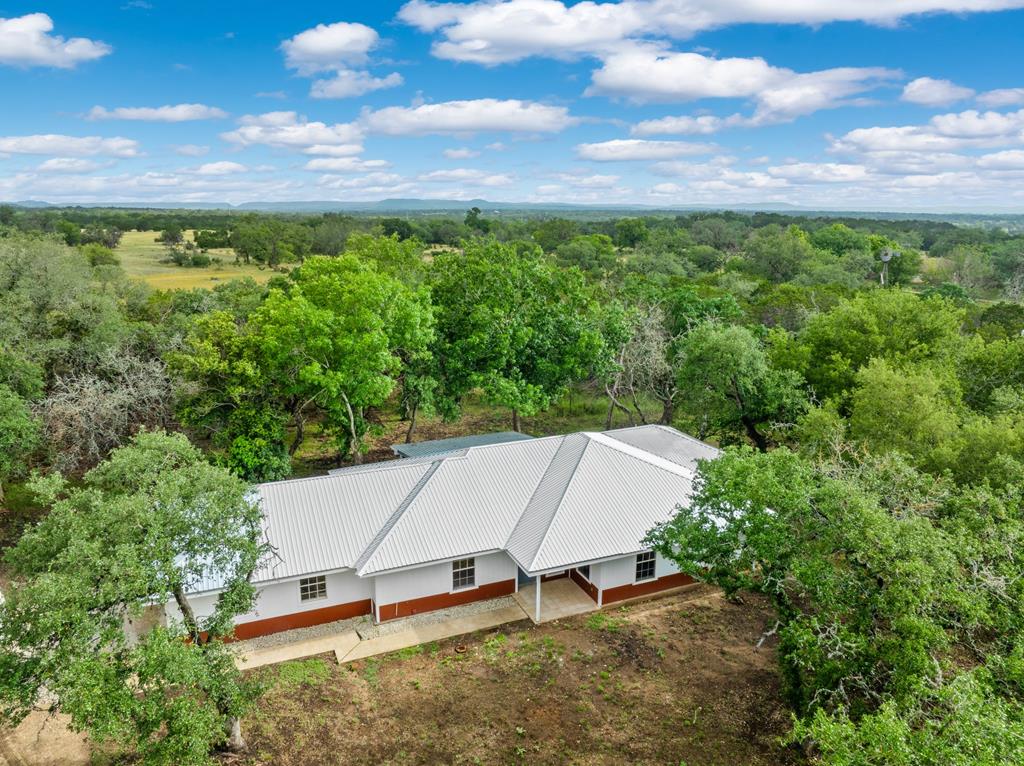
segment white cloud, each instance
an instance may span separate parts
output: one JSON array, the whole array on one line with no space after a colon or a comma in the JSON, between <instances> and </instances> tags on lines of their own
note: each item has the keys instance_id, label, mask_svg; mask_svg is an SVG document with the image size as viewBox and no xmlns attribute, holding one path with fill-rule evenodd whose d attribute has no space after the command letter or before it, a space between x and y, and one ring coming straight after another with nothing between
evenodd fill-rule
<instances>
[{"instance_id":1,"label":"white cloud","mask_svg":"<svg viewBox=\"0 0 1024 766\"><path fill-rule=\"evenodd\" d=\"M378 171L385 168L390 167L390 162L383 160L364 160L354 157L319 157L306 162L304 168L308 170L324 171L334 173L361 173L371 171Z\"/></svg>"},{"instance_id":2,"label":"white cloud","mask_svg":"<svg viewBox=\"0 0 1024 766\"><path fill-rule=\"evenodd\" d=\"M196 157L203 156L209 152L210 146L191 144L185 144L173 147L176 153L183 156Z\"/></svg>"},{"instance_id":3,"label":"white cloud","mask_svg":"<svg viewBox=\"0 0 1024 766\"><path fill-rule=\"evenodd\" d=\"M301 75L310 75L320 72L332 72L330 77L318 79L311 84L310 97L320 99L351 98L377 90L399 86L404 82L400 73L393 72L383 77L377 77L366 71L352 66L367 63L369 52L379 45L379 35L374 29L359 23L338 22L331 24L321 24L298 34L282 43L281 48L285 53L286 65L297 70Z\"/></svg>"},{"instance_id":4,"label":"white cloud","mask_svg":"<svg viewBox=\"0 0 1024 766\"><path fill-rule=\"evenodd\" d=\"M866 180L869 175L868 169L858 164L796 162L783 165L768 167L766 172L773 177L800 183L846 183Z\"/></svg>"},{"instance_id":5,"label":"white cloud","mask_svg":"<svg viewBox=\"0 0 1024 766\"><path fill-rule=\"evenodd\" d=\"M1006 88L989 91L981 94L977 97L977 101L984 106L992 108L997 108L1011 106L1024 105L1024 88Z\"/></svg>"},{"instance_id":6,"label":"white cloud","mask_svg":"<svg viewBox=\"0 0 1024 766\"><path fill-rule=\"evenodd\" d=\"M221 109L200 104L187 104L167 105L159 107L120 107L109 110L101 106L94 106L87 115L88 120L129 120L163 122L179 122L212 119L222 119L228 116L227 112Z\"/></svg>"},{"instance_id":7,"label":"white cloud","mask_svg":"<svg viewBox=\"0 0 1024 766\"><path fill-rule=\"evenodd\" d=\"M414 189L415 185L397 174L390 173L375 172L356 177L333 175L323 175L318 181L318 186L329 189L342 190L358 190L363 196L370 195L391 195L408 192Z\"/></svg>"},{"instance_id":8,"label":"white cloud","mask_svg":"<svg viewBox=\"0 0 1024 766\"><path fill-rule=\"evenodd\" d=\"M234 174L248 172L250 168L243 164L231 161L218 161L203 164L195 168L185 169L182 172L192 173L197 175L212 176L221 176Z\"/></svg>"},{"instance_id":9,"label":"white cloud","mask_svg":"<svg viewBox=\"0 0 1024 766\"><path fill-rule=\"evenodd\" d=\"M100 58L110 53L112 48L105 43L80 37L68 39L58 35L51 35L54 25L52 20L46 13L34 13L12 18L0 18L0 64L19 66L47 66L61 68L73 68L79 63Z\"/></svg>"},{"instance_id":10,"label":"white cloud","mask_svg":"<svg viewBox=\"0 0 1024 766\"><path fill-rule=\"evenodd\" d=\"M567 173L561 173L556 175L562 181L575 188L582 189L605 189L614 187L621 177L614 175L593 174L589 175L578 175Z\"/></svg>"},{"instance_id":11,"label":"white cloud","mask_svg":"<svg viewBox=\"0 0 1024 766\"><path fill-rule=\"evenodd\" d=\"M761 58L715 58L698 53L666 51L652 45L631 45L604 58L601 67L593 72L591 86L585 91L586 95L621 96L638 103L655 102L680 102L711 98L748 98L756 104L755 114L748 119L737 116L728 119L734 124L755 125L786 121L822 109L843 105L851 97L875 88L899 74L895 71L879 68L839 68L802 73L771 65ZM726 126L720 119L695 119L678 123L692 132L706 132Z\"/></svg>"},{"instance_id":12,"label":"white cloud","mask_svg":"<svg viewBox=\"0 0 1024 766\"><path fill-rule=\"evenodd\" d=\"M663 182L655 185L651 187L650 192L656 195L667 195L674 196L684 193L686 189L678 184L669 182Z\"/></svg>"},{"instance_id":13,"label":"white cloud","mask_svg":"<svg viewBox=\"0 0 1024 766\"><path fill-rule=\"evenodd\" d=\"M977 163L979 167L996 170L1024 170L1024 150L1006 150L998 152L984 155L979 158Z\"/></svg>"},{"instance_id":14,"label":"white cloud","mask_svg":"<svg viewBox=\"0 0 1024 766\"><path fill-rule=\"evenodd\" d=\"M75 174L92 172L107 166L107 163L100 163L90 160L79 158L58 157L49 159L40 164L37 168L38 172L51 173L58 173Z\"/></svg>"},{"instance_id":15,"label":"white cloud","mask_svg":"<svg viewBox=\"0 0 1024 766\"><path fill-rule=\"evenodd\" d=\"M359 23L338 22L331 24L320 24L313 28L306 30L283 42L280 47L284 51L287 66L298 70L303 74L332 70L347 65L366 62L368 53L379 44L379 35L374 29Z\"/></svg>"},{"instance_id":16,"label":"white cloud","mask_svg":"<svg viewBox=\"0 0 1024 766\"><path fill-rule=\"evenodd\" d=\"M348 98L362 95L368 92L399 86L404 82L403 77L397 72L390 73L384 77L375 77L366 71L360 70L338 69L330 79L318 79L313 82L310 93L311 97L321 99Z\"/></svg>"},{"instance_id":17,"label":"white cloud","mask_svg":"<svg viewBox=\"0 0 1024 766\"><path fill-rule=\"evenodd\" d=\"M323 153L340 154L357 154L362 151L362 130L354 123L338 123L330 125L323 122L310 121L292 111L279 111L255 115L246 115L239 120L240 126L235 130L220 134L222 139L241 146L264 145L274 147L304 150L308 153L320 153L311 150L318 147L325 149Z\"/></svg>"},{"instance_id":18,"label":"white cloud","mask_svg":"<svg viewBox=\"0 0 1024 766\"><path fill-rule=\"evenodd\" d=\"M925 106L943 106L972 97L975 93L973 89L957 85L949 80L926 77L921 77L911 81L904 87L901 98L904 101Z\"/></svg>"},{"instance_id":19,"label":"white cloud","mask_svg":"<svg viewBox=\"0 0 1024 766\"><path fill-rule=\"evenodd\" d=\"M528 132L543 133L558 132L578 122L565 107L547 105L531 101L486 99L462 100L406 107L389 107L374 111L365 110L359 121L371 132L388 135L463 134L486 131Z\"/></svg>"},{"instance_id":20,"label":"white cloud","mask_svg":"<svg viewBox=\"0 0 1024 766\"><path fill-rule=\"evenodd\" d=\"M462 168L437 170L419 175L417 179L421 181L433 183L442 183L451 182L479 186L495 187L512 185L515 179L511 174L491 174L478 169Z\"/></svg>"},{"instance_id":21,"label":"white cloud","mask_svg":"<svg viewBox=\"0 0 1024 766\"><path fill-rule=\"evenodd\" d=\"M689 116L669 116L661 118L642 121L631 127L631 134L639 136L664 135L708 135L728 127L744 124L745 118L737 114L725 118L713 115Z\"/></svg>"},{"instance_id":22,"label":"white cloud","mask_svg":"<svg viewBox=\"0 0 1024 766\"><path fill-rule=\"evenodd\" d=\"M577 155L582 159L596 161L644 161L673 159L678 157L709 153L715 149L711 145L676 141L655 141L635 139L617 139L596 143L584 143L576 146Z\"/></svg>"},{"instance_id":23,"label":"white cloud","mask_svg":"<svg viewBox=\"0 0 1024 766\"><path fill-rule=\"evenodd\" d=\"M909 15L944 12L958 13L999 10L1024 6L1020 0L801 0L627 0L617 3L584 1L569 5L557 0L479 0L467 3L438 3L427 0L412 0L399 10L399 19L425 32L438 33L443 37L432 45L435 57L491 65L536 56L566 58L611 52L622 40L655 37L687 38L700 31L741 23L762 23L816 25L838 21L859 21L890 25Z\"/></svg>"},{"instance_id":24,"label":"white cloud","mask_svg":"<svg viewBox=\"0 0 1024 766\"><path fill-rule=\"evenodd\" d=\"M45 154L65 156L93 156L134 157L140 154L138 141L121 137L106 138L97 136L78 137L56 134L33 135L0 137L0 153L25 154Z\"/></svg>"},{"instance_id":25,"label":"white cloud","mask_svg":"<svg viewBox=\"0 0 1024 766\"><path fill-rule=\"evenodd\" d=\"M934 116L924 125L861 128L853 130L839 138L832 139L831 150L836 152L855 153L898 152L946 152L973 147L990 147L1024 142L1024 108L1015 112L1004 113L993 111L982 112L971 110Z\"/></svg>"},{"instance_id":26,"label":"white cloud","mask_svg":"<svg viewBox=\"0 0 1024 766\"><path fill-rule=\"evenodd\" d=\"M480 152L469 148L461 147L463 148L455 148L445 149L442 155L448 159L456 160L473 158L479 156Z\"/></svg>"}]
</instances>

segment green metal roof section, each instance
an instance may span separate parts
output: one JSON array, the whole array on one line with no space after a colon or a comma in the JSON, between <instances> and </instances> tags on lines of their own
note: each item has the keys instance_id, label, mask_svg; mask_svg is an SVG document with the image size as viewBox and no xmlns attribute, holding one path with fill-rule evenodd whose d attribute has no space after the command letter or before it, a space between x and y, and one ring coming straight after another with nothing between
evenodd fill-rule
<instances>
[{"instance_id":1,"label":"green metal roof section","mask_svg":"<svg viewBox=\"0 0 1024 766\"><path fill-rule=\"evenodd\" d=\"M405 444L392 445L393 452L400 457L412 458L454 451L472 447L508 443L529 440L534 437L517 432L507 431L485 434L479 434Z\"/></svg>"}]
</instances>

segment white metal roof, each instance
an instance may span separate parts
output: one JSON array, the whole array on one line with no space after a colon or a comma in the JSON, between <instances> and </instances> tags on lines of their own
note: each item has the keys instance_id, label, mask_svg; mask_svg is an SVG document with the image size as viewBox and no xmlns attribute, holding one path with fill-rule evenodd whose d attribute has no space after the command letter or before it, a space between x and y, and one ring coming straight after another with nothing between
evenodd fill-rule
<instances>
[{"instance_id":1,"label":"white metal roof","mask_svg":"<svg viewBox=\"0 0 1024 766\"><path fill-rule=\"evenodd\" d=\"M697 460L716 457L719 450L665 426L643 426L600 433L589 432L464 448L446 453L351 467L316 478L266 483L257 488L265 516L265 534L278 553L274 560L257 572L253 580L260 582L348 568L363 576L496 550L506 550L526 572L533 573L639 551L643 537L654 525L670 518L677 506L689 500Z\"/></svg>"}]
</instances>

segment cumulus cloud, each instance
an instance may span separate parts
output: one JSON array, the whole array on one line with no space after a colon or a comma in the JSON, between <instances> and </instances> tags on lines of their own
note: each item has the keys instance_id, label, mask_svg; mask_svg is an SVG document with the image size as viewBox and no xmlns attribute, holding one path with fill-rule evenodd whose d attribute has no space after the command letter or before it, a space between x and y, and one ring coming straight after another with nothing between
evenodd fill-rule
<instances>
[{"instance_id":1,"label":"cumulus cloud","mask_svg":"<svg viewBox=\"0 0 1024 766\"><path fill-rule=\"evenodd\" d=\"M464 168L456 168L431 171L418 176L417 180L425 182L436 183L452 182L477 186L484 186L491 187L511 185L515 180L512 175L503 173L499 174L489 173L478 169Z\"/></svg>"},{"instance_id":2,"label":"cumulus cloud","mask_svg":"<svg viewBox=\"0 0 1024 766\"><path fill-rule=\"evenodd\" d=\"M397 72L390 73L384 77L375 77L367 71L357 70L341 69L336 71L332 77L327 79L317 79L311 86L310 97L321 99L348 98L357 96L374 91L399 86L404 82L403 77Z\"/></svg>"},{"instance_id":3,"label":"cumulus cloud","mask_svg":"<svg viewBox=\"0 0 1024 766\"><path fill-rule=\"evenodd\" d=\"M997 108L1011 106L1024 105L1024 88L1006 88L1004 89L997 89L983 93L978 96L977 101L984 106L992 108Z\"/></svg>"},{"instance_id":4,"label":"cumulus cloud","mask_svg":"<svg viewBox=\"0 0 1024 766\"><path fill-rule=\"evenodd\" d=\"M59 157L49 159L41 163L37 168L38 172L53 173L78 174L91 172L107 166L107 163L99 163L92 160L80 158Z\"/></svg>"},{"instance_id":5,"label":"cumulus cloud","mask_svg":"<svg viewBox=\"0 0 1024 766\"><path fill-rule=\"evenodd\" d=\"M181 171L198 175L209 176L222 176L248 172L250 168L243 164L231 161L218 161L203 164L195 168L188 168Z\"/></svg>"},{"instance_id":6,"label":"cumulus cloud","mask_svg":"<svg viewBox=\"0 0 1024 766\"><path fill-rule=\"evenodd\" d=\"M561 173L556 176L570 186L579 189L606 189L614 187L621 178L616 175L590 174L591 175L565 173Z\"/></svg>"},{"instance_id":7,"label":"cumulus cloud","mask_svg":"<svg viewBox=\"0 0 1024 766\"><path fill-rule=\"evenodd\" d=\"M377 47L380 41L379 35L374 29L359 23L338 22L331 24L321 24L300 33L282 43L281 47L285 54L286 65L304 76L322 72L331 72L332 76L315 80L311 85L310 96L319 99L351 98L377 90L399 86L404 82L402 77L397 71L379 78L365 70L352 67L367 63L370 51Z\"/></svg>"},{"instance_id":8,"label":"cumulus cloud","mask_svg":"<svg viewBox=\"0 0 1024 766\"><path fill-rule=\"evenodd\" d=\"M96 136L79 137L56 134L39 134L32 135L0 137L0 153L42 155L40 154L58 155L64 157L99 156L124 157L135 157L140 155L139 144L136 140L120 137L107 138Z\"/></svg>"},{"instance_id":9,"label":"cumulus cloud","mask_svg":"<svg viewBox=\"0 0 1024 766\"><path fill-rule=\"evenodd\" d=\"M551 133L560 131L579 122L565 107L545 105L537 102L517 100L484 99L462 100L406 107L389 107L378 110L365 110L359 121L370 132L388 135L465 134L485 131Z\"/></svg>"},{"instance_id":10,"label":"cumulus cloud","mask_svg":"<svg viewBox=\"0 0 1024 766\"><path fill-rule=\"evenodd\" d=\"M958 85L948 80L925 77L921 77L911 81L904 88L900 99L904 101L925 106L945 106L972 97L975 93L973 89Z\"/></svg>"},{"instance_id":11,"label":"cumulus cloud","mask_svg":"<svg viewBox=\"0 0 1024 766\"><path fill-rule=\"evenodd\" d=\"M763 58L715 58L698 53L666 51L651 45L636 45L607 56L592 76L592 83L584 94L624 97L636 103L659 102L680 102L711 98L745 98L753 101L757 108L751 117L711 118L674 118L676 127L685 127L687 132L711 132L730 125L758 125L785 121L823 109L844 105L852 97L878 87L899 74L892 70L874 67L861 68L845 67L802 73L768 64ZM655 123L652 128L666 127Z\"/></svg>"},{"instance_id":12,"label":"cumulus cloud","mask_svg":"<svg viewBox=\"0 0 1024 766\"><path fill-rule=\"evenodd\" d=\"M442 37L433 44L433 54L441 58L490 65L520 60L532 56L563 58L607 54L624 40L657 37L687 38L703 30L741 23L766 23L816 25L839 21L858 21L890 25L907 16L924 13L993 11L1024 6L1020 0L801 0L627 0L617 3L584 1L569 5L558 0L479 0L467 3L436 2L413 0L400 9L398 19L427 33L437 33Z\"/></svg>"},{"instance_id":13,"label":"cumulus cloud","mask_svg":"<svg viewBox=\"0 0 1024 766\"><path fill-rule=\"evenodd\" d=\"M841 163L826 163L795 162L782 165L767 167L767 173L773 177L801 183L846 183L866 180L869 175L868 169L862 165Z\"/></svg>"},{"instance_id":14,"label":"cumulus cloud","mask_svg":"<svg viewBox=\"0 0 1024 766\"><path fill-rule=\"evenodd\" d=\"M356 157L319 157L306 162L304 168L308 170L324 171L334 173L360 173L372 171L379 171L390 166L390 162L383 160L363 160Z\"/></svg>"},{"instance_id":15,"label":"cumulus cloud","mask_svg":"<svg viewBox=\"0 0 1024 766\"><path fill-rule=\"evenodd\" d=\"M739 114L726 117L721 117L713 115L689 116L672 116L642 121L631 127L631 134L640 136L663 135L708 135L719 131L725 128L745 124L746 118Z\"/></svg>"},{"instance_id":16,"label":"cumulus cloud","mask_svg":"<svg viewBox=\"0 0 1024 766\"><path fill-rule=\"evenodd\" d=\"M113 49L105 43L79 37L67 39L61 36L50 34L54 27L52 19L46 13L35 13L13 18L0 18L0 64L28 67L35 66L45 66L61 68L72 68L83 62L97 59L109 54Z\"/></svg>"},{"instance_id":17,"label":"cumulus cloud","mask_svg":"<svg viewBox=\"0 0 1024 766\"><path fill-rule=\"evenodd\" d=\"M683 156L705 154L714 150L713 146L706 144L676 141L657 141L634 139L617 139L596 143L584 143L576 146L576 153L581 159L604 162L611 161L645 161L673 159Z\"/></svg>"},{"instance_id":18,"label":"cumulus cloud","mask_svg":"<svg viewBox=\"0 0 1024 766\"><path fill-rule=\"evenodd\" d=\"M174 104L157 107L120 107L109 110L101 106L94 106L87 115L88 120L130 120L160 122L179 122L212 119L222 119L227 117L228 113L219 108L195 103Z\"/></svg>"},{"instance_id":19,"label":"cumulus cloud","mask_svg":"<svg viewBox=\"0 0 1024 766\"><path fill-rule=\"evenodd\" d=\"M923 125L857 128L831 141L831 151L843 153L914 152L948 152L974 147L992 147L1024 141L1024 108L1015 112L1006 112L967 110L962 112L936 115Z\"/></svg>"},{"instance_id":20,"label":"cumulus cloud","mask_svg":"<svg viewBox=\"0 0 1024 766\"><path fill-rule=\"evenodd\" d=\"M357 23L338 22L331 24L320 24L313 28L306 30L283 42L280 47L284 51L287 66L305 74L334 69L341 65L347 65L365 63L369 52L379 44L379 35L375 30L365 25Z\"/></svg>"},{"instance_id":21,"label":"cumulus cloud","mask_svg":"<svg viewBox=\"0 0 1024 766\"><path fill-rule=\"evenodd\" d=\"M443 150L443 156L449 159L456 160L473 158L479 156L480 152L469 148L461 147L463 148L451 148Z\"/></svg>"},{"instance_id":22,"label":"cumulus cloud","mask_svg":"<svg viewBox=\"0 0 1024 766\"><path fill-rule=\"evenodd\" d=\"M342 123L328 124L317 121L310 121L293 111L279 111L255 115L247 115L241 118L237 129L220 134L224 140L241 146L264 145L279 148L303 150L309 153L322 153L313 150L320 147L324 153L352 155L362 152L362 129L353 123Z\"/></svg>"}]
</instances>

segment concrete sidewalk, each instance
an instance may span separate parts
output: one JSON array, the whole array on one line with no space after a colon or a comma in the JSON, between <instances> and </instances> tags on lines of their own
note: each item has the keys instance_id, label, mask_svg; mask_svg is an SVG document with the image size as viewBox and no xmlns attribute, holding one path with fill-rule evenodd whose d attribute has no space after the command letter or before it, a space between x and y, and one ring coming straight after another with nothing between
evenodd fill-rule
<instances>
[{"instance_id":1,"label":"concrete sidewalk","mask_svg":"<svg viewBox=\"0 0 1024 766\"><path fill-rule=\"evenodd\" d=\"M354 629L327 636L293 642L244 652L237 655L236 662L239 668L247 670L264 666L332 652L339 664L395 651L425 643L471 633L508 623L529 619L523 609L516 605L449 619L439 622L413 626L368 639L361 639Z\"/></svg>"}]
</instances>

